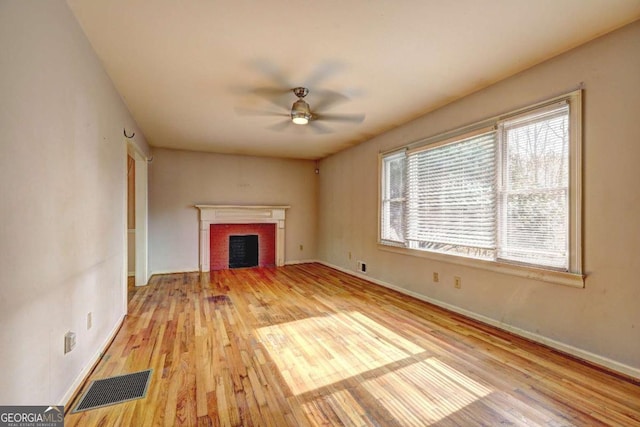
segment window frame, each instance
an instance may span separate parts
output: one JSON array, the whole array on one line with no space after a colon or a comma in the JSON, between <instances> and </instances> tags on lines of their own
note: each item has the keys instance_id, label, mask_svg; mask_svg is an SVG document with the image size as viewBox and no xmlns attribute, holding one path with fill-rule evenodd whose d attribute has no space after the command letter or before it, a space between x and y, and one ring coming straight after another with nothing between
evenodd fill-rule
<instances>
[{"instance_id":1,"label":"window frame","mask_svg":"<svg viewBox=\"0 0 640 427\"><path fill-rule=\"evenodd\" d=\"M381 250L485 269L527 278L582 288L584 287L584 279L582 259L582 88L571 92L463 127L439 134L390 150L381 152L378 157L378 248ZM387 156L413 152L431 148L454 141L463 139L466 134L477 132L482 128L493 127L497 129L500 122L517 118L560 102L566 102L569 106L568 124L569 128L569 177L568 244L569 248L568 261L568 271L560 271L552 268L507 262L498 258L491 260L486 260L420 249L409 248L405 237L405 242L388 241L382 238L383 222L382 224L383 171L384 160ZM497 168L502 169L501 158L497 157ZM498 141L497 151L500 152L502 143ZM497 189L495 202L499 203ZM405 176L405 186L409 185Z\"/></svg>"},{"instance_id":2,"label":"window frame","mask_svg":"<svg viewBox=\"0 0 640 427\"><path fill-rule=\"evenodd\" d=\"M569 121L571 114L571 105L566 99L537 108L531 111L501 120L497 123L498 153L497 164L499 165L498 170L497 191L496 198L499 211L497 222L497 236L496 261L500 262L520 264L540 268L545 268L562 271L571 271L570 252L570 210L571 201L569 195L569 191L571 183L569 177L570 171L571 143L570 139L571 127ZM507 218L505 214L508 196L515 193L507 189L508 169L508 156L505 152L508 148L507 133L511 130L519 127L513 124L524 126L539 122L535 116L544 116L549 113L558 114L554 112L566 108L568 137L567 144L567 176L566 187L551 189L538 188L530 191L540 194L547 194L560 191L566 192L566 215L564 219L566 230L565 250L566 254L565 259L567 264L566 268L532 263L525 261L501 256L502 252L517 249L506 245L507 235Z\"/></svg>"},{"instance_id":3,"label":"window frame","mask_svg":"<svg viewBox=\"0 0 640 427\"><path fill-rule=\"evenodd\" d=\"M403 230L403 241L399 241L386 238L383 236L385 225L383 224L384 218L383 212L385 208L385 202L401 202L405 204L403 210L403 215L406 221L406 176L407 172L405 163L404 176L404 181L405 187L402 197L398 198L387 198L388 189L385 184L387 181L382 179L382 177L387 178L390 174L386 167L386 160L392 161L401 158L406 158L406 150L402 149L379 157L380 164L378 169L381 175L381 179L379 179L380 190L379 194L380 200L380 206L378 210L379 219L378 222L378 242L382 242L389 245L406 247L406 230Z\"/></svg>"}]
</instances>

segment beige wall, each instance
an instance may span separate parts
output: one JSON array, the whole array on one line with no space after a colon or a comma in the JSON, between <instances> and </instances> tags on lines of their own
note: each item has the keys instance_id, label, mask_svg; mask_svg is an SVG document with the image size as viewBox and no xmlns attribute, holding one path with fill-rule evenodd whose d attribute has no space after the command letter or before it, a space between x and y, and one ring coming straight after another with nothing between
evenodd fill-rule
<instances>
[{"instance_id":1,"label":"beige wall","mask_svg":"<svg viewBox=\"0 0 640 427\"><path fill-rule=\"evenodd\" d=\"M194 204L283 205L291 205L286 214L285 258L287 262L316 258L316 206L318 177L314 172L315 167L313 161L277 159L228 155L161 149L154 149L154 156L149 168L149 187L150 269L152 274L180 271L193 271L199 269L199 216Z\"/></svg>"},{"instance_id":2,"label":"beige wall","mask_svg":"<svg viewBox=\"0 0 640 427\"><path fill-rule=\"evenodd\" d=\"M62 404L97 357L126 310L125 256L126 202L126 144L121 132L125 126L141 135L65 2L60 0L40 1L1 1L0 4L0 372L0 404ZM63 336L70 330L77 333L77 347L65 356ZM93 328L86 330L87 312L93 312ZM136 136L141 149L148 150L145 141Z\"/></svg>"},{"instance_id":3,"label":"beige wall","mask_svg":"<svg viewBox=\"0 0 640 427\"><path fill-rule=\"evenodd\" d=\"M505 327L518 328L542 340L553 340L578 352L636 375L640 374L640 226L640 78L640 21L424 116L417 120L353 148L328 158L321 163L319 206L319 258L341 268L355 270L355 259L366 260L370 277L486 318ZM381 251L376 245L377 215L377 157L379 152L552 97L574 89L584 81L584 265L587 276L585 289L572 288L421 258ZM462 276L462 290L455 290L452 284L454 275ZM440 272L441 282L435 285L431 279L433 271ZM347 258L349 250L353 255L352 261Z\"/></svg>"}]
</instances>

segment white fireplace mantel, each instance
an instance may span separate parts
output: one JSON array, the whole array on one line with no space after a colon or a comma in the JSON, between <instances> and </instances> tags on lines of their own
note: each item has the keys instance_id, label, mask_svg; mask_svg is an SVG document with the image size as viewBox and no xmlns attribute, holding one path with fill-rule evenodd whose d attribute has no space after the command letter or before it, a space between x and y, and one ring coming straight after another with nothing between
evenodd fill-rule
<instances>
[{"instance_id":1,"label":"white fireplace mantel","mask_svg":"<svg viewBox=\"0 0 640 427\"><path fill-rule=\"evenodd\" d=\"M210 224L239 224L272 223L276 224L275 248L276 260L276 265L280 266L284 265L285 257L285 212L290 206L215 205L194 205L200 212L200 253L199 264L201 273L210 271Z\"/></svg>"}]
</instances>

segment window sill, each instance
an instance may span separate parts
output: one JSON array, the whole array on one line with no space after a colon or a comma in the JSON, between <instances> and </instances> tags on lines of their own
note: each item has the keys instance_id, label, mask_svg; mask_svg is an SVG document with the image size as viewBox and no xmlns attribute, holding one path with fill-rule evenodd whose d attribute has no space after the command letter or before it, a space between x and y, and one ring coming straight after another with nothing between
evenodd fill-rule
<instances>
[{"instance_id":1,"label":"window sill","mask_svg":"<svg viewBox=\"0 0 640 427\"><path fill-rule=\"evenodd\" d=\"M418 257L431 259L437 261L466 266L535 280L578 288L585 288L584 282L585 276L581 274L563 272L497 262L480 260L476 259L438 253L405 248L388 244L378 243L378 248L384 251Z\"/></svg>"}]
</instances>

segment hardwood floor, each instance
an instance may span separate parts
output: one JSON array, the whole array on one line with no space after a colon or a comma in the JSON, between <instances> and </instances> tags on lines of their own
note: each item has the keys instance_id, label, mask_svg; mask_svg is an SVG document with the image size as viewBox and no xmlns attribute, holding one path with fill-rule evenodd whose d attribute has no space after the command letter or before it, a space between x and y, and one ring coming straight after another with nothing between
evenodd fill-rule
<instances>
[{"instance_id":1,"label":"hardwood floor","mask_svg":"<svg viewBox=\"0 0 640 427\"><path fill-rule=\"evenodd\" d=\"M88 381L150 368L154 369L147 398L66 416L65 426L219 425L224 426L491 426L500 425L575 426L640 426L640 384L589 366L557 352L411 298L317 264L221 271L201 276L196 273L156 276L148 287L138 288L129 305L130 313L114 341Z\"/></svg>"},{"instance_id":2,"label":"hardwood floor","mask_svg":"<svg viewBox=\"0 0 640 427\"><path fill-rule=\"evenodd\" d=\"M130 303L138 288L135 285L135 277L129 276L127 279L128 304L129 303Z\"/></svg>"}]
</instances>

